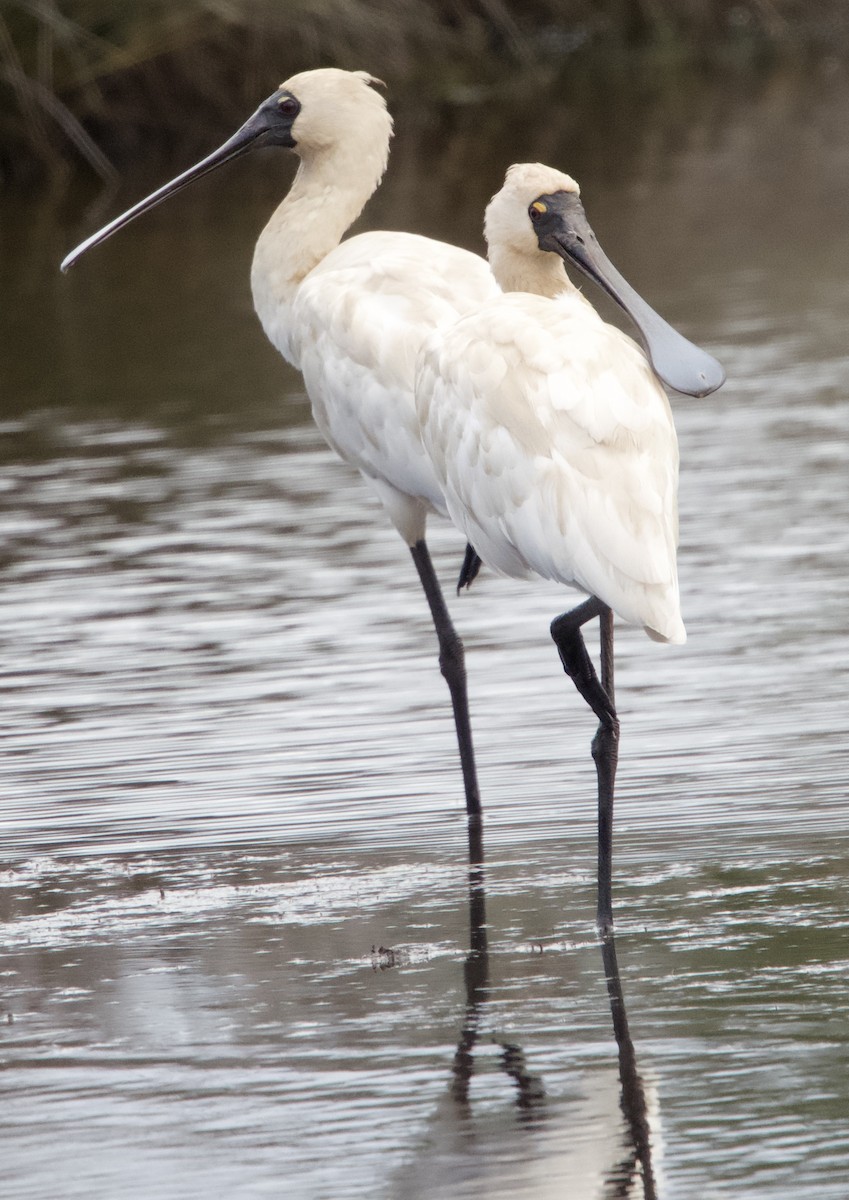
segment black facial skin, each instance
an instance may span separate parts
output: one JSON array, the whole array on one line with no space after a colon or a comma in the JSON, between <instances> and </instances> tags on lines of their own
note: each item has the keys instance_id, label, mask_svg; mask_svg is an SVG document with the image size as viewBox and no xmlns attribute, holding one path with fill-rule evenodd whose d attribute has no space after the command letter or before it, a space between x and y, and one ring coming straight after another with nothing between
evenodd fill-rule
<instances>
[{"instance_id":1,"label":"black facial skin","mask_svg":"<svg viewBox=\"0 0 849 1200\"><path fill-rule=\"evenodd\" d=\"M661 380L674 390L694 396L705 396L718 389L725 380L725 372L718 361L678 333L653 310L625 280L603 252L587 219L579 197L571 192L560 192L542 195L529 206L528 213L541 250L555 253L572 264L604 290L631 317L638 329L652 367Z\"/></svg>"},{"instance_id":2,"label":"black facial skin","mask_svg":"<svg viewBox=\"0 0 849 1200\"><path fill-rule=\"evenodd\" d=\"M198 163L170 181L117 217L74 249L61 264L62 271L66 271L88 250L102 242L143 213L151 209L193 182L235 158L256 147L273 145L291 149L297 145L291 129L301 109L300 103L289 91L277 91L259 106L255 113L220 147Z\"/></svg>"}]
</instances>

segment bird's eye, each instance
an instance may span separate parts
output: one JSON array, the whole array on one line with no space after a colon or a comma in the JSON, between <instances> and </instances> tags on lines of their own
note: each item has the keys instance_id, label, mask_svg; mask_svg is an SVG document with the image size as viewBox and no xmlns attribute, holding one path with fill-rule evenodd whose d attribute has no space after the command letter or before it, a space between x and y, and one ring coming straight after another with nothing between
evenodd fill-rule
<instances>
[{"instance_id":1,"label":"bird's eye","mask_svg":"<svg viewBox=\"0 0 849 1200\"><path fill-rule=\"evenodd\" d=\"M299 102L291 95L282 96L278 103L278 110L282 116L294 118L299 112L301 107Z\"/></svg>"},{"instance_id":2,"label":"bird's eye","mask_svg":"<svg viewBox=\"0 0 849 1200\"><path fill-rule=\"evenodd\" d=\"M533 223L537 223L547 210L546 205L539 201L535 201L530 205L528 210L530 219Z\"/></svg>"}]
</instances>

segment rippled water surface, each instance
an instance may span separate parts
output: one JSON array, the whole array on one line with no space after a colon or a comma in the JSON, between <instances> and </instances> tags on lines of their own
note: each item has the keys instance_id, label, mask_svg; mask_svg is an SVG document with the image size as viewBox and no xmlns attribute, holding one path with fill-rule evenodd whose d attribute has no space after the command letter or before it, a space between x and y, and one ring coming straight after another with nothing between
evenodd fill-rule
<instances>
[{"instance_id":1,"label":"rippled water surface","mask_svg":"<svg viewBox=\"0 0 849 1200\"><path fill-rule=\"evenodd\" d=\"M674 399L682 455L680 569L688 645L657 647L631 628L618 630L618 700L623 730L617 806L615 883L621 999L594 935L594 726L558 666L547 623L574 598L554 588L482 577L451 609L466 643L484 810L484 866L472 869L453 732L426 609L406 550L359 479L320 443L297 378L265 344L249 306L250 243L289 175L273 163L231 170L151 215L59 279L54 264L73 243L155 180L144 180L87 219L81 205L17 196L4 207L3 349L0 628L3 716L0 1031L5 1133L0 1185L15 1200L288 1196L301 1200L659 1196L667 1200L844 1200L849 1193L849 929L847 560L849 556L849 301L845 95L830 86L772 87L749 97L708 96L697 113L647 112L645 128L611 158L574 118L478 146L472 117L442 145L400 136L392 173L364 222L475 241L483 205L511 157L546 158L581 178L587 210L613 257L662 312L724 360L730 382L710 400ZM434 521L431 542L448 595L463 552L460 536ZM475 162L474 183L461 187L458 163Z\"/></svg>"}]
</instances>

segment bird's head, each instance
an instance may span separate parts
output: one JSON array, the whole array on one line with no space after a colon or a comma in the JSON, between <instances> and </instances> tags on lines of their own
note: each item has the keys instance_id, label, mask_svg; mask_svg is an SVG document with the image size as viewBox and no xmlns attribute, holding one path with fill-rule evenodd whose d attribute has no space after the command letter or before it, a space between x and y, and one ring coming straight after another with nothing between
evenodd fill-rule
<instances>
[{"instance_id":1,"label":"bird's head","mask_svg":"<svg viewBox=\"0 0 849 1200\"><path fill-rule=\"evenodd\" d=\"M362 71L352 72L334 68L324 68L300 73L285 81L266 104L284 105L292 114L289 129L292 141L287 144L303 157L349 143L388 146L392 131L392 122L380 89L384 85L374 77Z\"/></svg>"},{"instance_id":2,"label":"bird's head","mask_svg":"<svg viewBox=\"0 0 849 1200\"><path fill-rule=\"evenodd\" d=\"M569 176L539 163L518 163L508 168L503 186L493 197L485 211L484 232L490 251L502 247L529 258L535 258L539 251L549 248L540 246L534 227L529 223L528 213L532 204L541 194L562 192L566 195L580 196L578 184Z\"/></svg>"},{"instance_id":3,"label":"bird's head","mask_svg":"<svg viewBox=\"0 0 849 1200\"><path fill-rule=\"evenodd\" d=\"M504 185L487 208L485 230L490 252L502 245L527 256L537 256L539 252L552 253L576 267L606 292L630 317L636 326L654 371L669 387L686 394L702 397L719 388L725 380L725 372L717 360L683 337L655 312L627 282L605 255L583 209L578 184L569 176L541 164L516 164L508 169Z\"/></svg>"},{"instance_id":4,"label":"bird's head","mask_svg":"<svg viewBox=\"0 0 849 1200\"><path fill-rule=\"evenodd\" d=\"M226 142L202 160L137 203L80 244L63 261L61 267L64 272L88 250L102 242L136 218L205 175L254 148L276 146L292 150L303 159L313 158L344 146L352 162L359 163L368 158L374 159L373 170L378 179L385 167L393 124L383 98L374 88L380 82L364 72L354 72L326 68L301 73L284 82Z\"/></svg>"}]
</instances>

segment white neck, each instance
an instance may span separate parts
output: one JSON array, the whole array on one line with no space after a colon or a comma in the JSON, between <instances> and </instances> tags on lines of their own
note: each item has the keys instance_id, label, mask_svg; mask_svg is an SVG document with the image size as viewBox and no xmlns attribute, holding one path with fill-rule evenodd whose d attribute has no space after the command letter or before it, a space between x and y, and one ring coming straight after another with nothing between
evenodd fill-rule
<instances>
[{"instance_id":1,"label":"white neck","mask_svg":"<svg viewBox=\"0 0 849 1200\"><path fill-rule=\"evenodd\" d=\"M553 299L566 293L578 293L576 289L566 274L562 260L554 253L539 251L529 254L523 250L519 251L509 246L496 244L489 247L489 261L494 277L503 292L526 292Z\"/></svg>"},{"instance_id":2,"label":"white neck","mask_svg":"<svg viewBox=\"0 0 849 1200\"><path fill-rule=\"evenodd\" d=\"M299 356L290 316L296 293L303 280L339 243L378 185L385 170L388 152L388 136L385 145L365 151L354 142L321 149L303 157L291 188L261 233L254 252L251 275L251 283L255 307L267 336L290 363L298 367Z\"/></svg>"}]
</instances>

